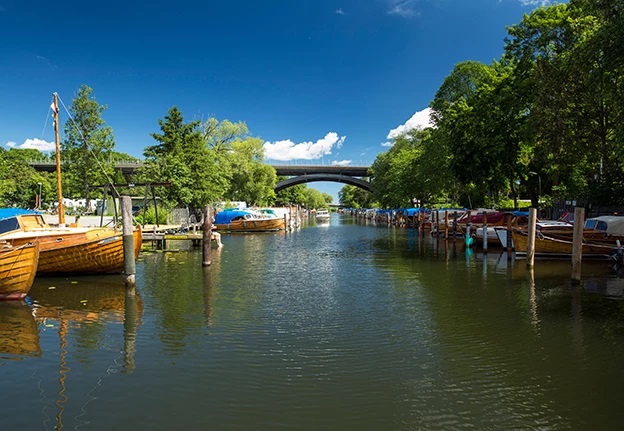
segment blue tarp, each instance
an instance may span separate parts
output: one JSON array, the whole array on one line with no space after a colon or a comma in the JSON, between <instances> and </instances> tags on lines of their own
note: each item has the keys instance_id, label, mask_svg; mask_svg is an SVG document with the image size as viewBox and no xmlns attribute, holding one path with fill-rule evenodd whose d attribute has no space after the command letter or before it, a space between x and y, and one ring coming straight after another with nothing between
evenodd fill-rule
<instances>
[{"instance_id":1,"label":"blue tarp","mask_svg":"<svg viewBox=\"0 0 624 431\"><path fill-rule=\"evenodd\" d=\"M405 208L407 209L402 209L402 212L408 216L414 216L418 214L419 213L424 213L426 214L430 212L430 210L429 209L421 208Z\"/></svg>"},{"instance_id":2,"label":"blue tarp","mask_svg":"<svg viewBox=\"0 0 624 431\"><path fill-rule=\"evenodd\" d=\"M245 210L231 209L221 211L216 214L214 222L216 224L229 224L234 218L238 217L242 217L252 213L249 211Z\"/></svg>"},{"instance_id":3,"label":"blue tarp","mask_svg":"<svg viewBox=\"0 0 624 431\"><path fill-rule=\"evenodd\" d=\"M16 215L29 214L39 214L40 212L32 210L25 209L19 208L0 208L0 220L16 216Z\"/></svg>"}]
</instances>

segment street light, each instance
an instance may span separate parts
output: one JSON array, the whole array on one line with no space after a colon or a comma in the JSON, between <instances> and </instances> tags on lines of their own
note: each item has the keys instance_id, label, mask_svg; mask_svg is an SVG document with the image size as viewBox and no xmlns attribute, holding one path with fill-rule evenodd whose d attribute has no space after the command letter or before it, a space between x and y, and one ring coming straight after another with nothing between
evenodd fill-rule
<instances>
[{"instance_id":1,"label":"street light","mask_svg":"<svg viewBox=\"0 0 624 431\"><path fill-rule=\"evenodd\" d=\"M39 209L41 208L42 200L42 183L40 182L36 183L39 185L39 192L38 196L37 209Z\"/></svg>"}]
</instances>

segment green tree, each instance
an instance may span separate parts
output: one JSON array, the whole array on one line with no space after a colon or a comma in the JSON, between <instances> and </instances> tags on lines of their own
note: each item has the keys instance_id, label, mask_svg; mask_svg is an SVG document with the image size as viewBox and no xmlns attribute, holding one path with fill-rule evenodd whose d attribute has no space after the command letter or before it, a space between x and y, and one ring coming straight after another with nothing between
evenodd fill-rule
<instances>
[{"instance_id":1,"label":"green tree","mask_svg":"<svg viewBox=\"0 0 624 431\"><path fill-rule=\"evenodd\" d=\"M65 123L64 128L65 138L61 144L61 154L63 162L63 193L68 196L77 197L82 197L86 196L89 185L99 185L108 183L112 177L114 164L110 157L115 145L112 129L105 125L102 115L106 109L105 105L99 105L92 95L93 90L86 85L82 85L69 108L70 117Z\"/></svg>"},{"instance_id":2,"label":"green tree","mask_svg":"<svg viewBox=\"0 0 624 431\"><path fill-rule=\"evenodd\" d=\"M306 197L305 190L308 186L305 184L300 184L293 186L289 187L276 193L275 201L275 205L279 206L296 205L305 205ZM282 181L287 177L278 177L277 181Z\"/></svg>"},{"instance_id":3,"label":"green tree","mask_svg":"<svg viewBox=\"0 0 624 431\"><path fill-rule=\"evenodd\" d=\"M144 150L145 162L140 174L140 180L147 182L167 182L172 185L168 187L157 188L157 193L171 206L189 207L193 210L199 210L209 203L222 197L227 187L227 180L221 172L218 159L206 145L200 126L200 121L185 123L181 112L174 106L169 111L164 120L158 120L162 133L153 133L152 137L159 143Z\"/></svg>"},{"instance_id":4,"label":"green tree","mask_svg":"<svg viewBox=\"0 0 624 431\"><path fill-rule=\"evenodd\" d=\"M411 129L395 138L392 147L386 152L378 155L371 168L373 179L371 183L374 198L382 206L387 208L412 206L414 198L427 205L432 204L439 200L446 200L447 190L450 178L448 168L449 164L448 155L444 146L434 140L432 130Z\"/></svg>"},{"instance_id":5,"label":"green tree","mask_svg":"<svg viewBox=\"0 0 624 431\"><path fill-rule=\"evenodd\" d=\"M436 144L446 155L443 166L447 166L451 173L448 177L447 190L450 190L455 177L463 186L463 192L476 188L479 192L473 195L478 198L476 203L471 200L472 193L467 193L467 200L463 203L467 205L477 203L487 193L487 185L494 175L491 162L497 155L492 151L489 140L483 138L480 133L483 129L482 119L482 112L476 109L480 88L487 82L491 81L494 72L491 67L474 61L459 62L448 77L444 81L431 103L432 115L436 128L434 135L434 140Z\"/></svg>"},{"instance_id":6,"label":"green tree","mask_svg":"<svg viewBox=\"0 0 624 431\"><path fill-rule=\"evenodd\" d=\"M332 199L331 196L327 195L322 193L315 189L311 188L307 188L303 190L306 197L304 204L307 208L312 209L323 208L327 208L329 202L327 200L329 196L330 203Z\"/></svg>"},{"instance_id":7,"label":"green tree","mask_svg":"<svg viewBox=\"0 0 624 431\"><path fill-rule=\"evenodd\" d=\"M227 158L231 173L230 186L226 195L230 200L239 201L244 201L251 205L260 206L265 206L272 205L275 200L275 195L274 188L277 176L274 168L269 165L263 163L264 155L262 139L249 137L242 140L233 141Z\"/></svg>"},{"instance_id":8,"label":"green tree","mask_svg":"<svg viewBox=\"0 0 624 431\"><path fill-rule=\"evenodd\" d=\"M506 55L514 62L517 77L526 83L532 97L528 104L530 131L535 141L531 164L539 169L530 169L539 173L547 188L566 191L567 197L584 198L589 202L606 203L616 201L624 184L622 154L623 121L622 98L623 75L622 70L623 51L621 42L623 18L622 1L600 1L573 0L568 4L540 8L528 15L518 24L507 29L510 36L506 41Z\"/></svg>"},{"instance_id":9,"label":"green tree","mask_svg":"<svg viewBox=\"0 0 624 431\"><path fill-rule=\"evenodd\" d=\"M371 192L352 185L346 185L338 192L339 201L341 205L350 208L369 208L374 206L372 200L373 196Z\"/></svg>"},{"instance_id":10,"label":"green tree","mask_svg":"<svg viewBox=\"0 0 624 431\"><path fill-rule=\"evenodd\" d=\"M24 208L35 208L36 196L39 192L39 183L41 183L41 189L45 197L52 189L50 184L51 178L46 173L38 172L26 162L37 150L28 150L12 149L8 151L0 148L0 205L5 207L16 206Z\"/></svg>"}]
</instances>

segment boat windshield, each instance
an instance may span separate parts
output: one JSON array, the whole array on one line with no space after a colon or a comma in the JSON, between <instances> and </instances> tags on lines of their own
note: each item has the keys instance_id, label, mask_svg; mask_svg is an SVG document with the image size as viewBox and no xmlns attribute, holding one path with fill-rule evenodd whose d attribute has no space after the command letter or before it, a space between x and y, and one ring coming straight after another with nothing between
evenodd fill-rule
<instances>
[{"instance_id":1,"label":"boat windshield","mask_svg":"<svg viewBox=\"0 0 624 431\"><path fill-rule=\"evenodd\" d=\"M0 221L0 234L10 232L21 229L19 222L17 218L18 217L12 217L1 220Z\"/></svg>"},{"instance_id":2,"label":"boat windshield","mask_svg":"<svg viewBox=\"0 0 624 431\"><path fill-rule=\"evenodd\" d=\"M587 229L592 229L605 232L608 230L608 226L606 222L601 220L593 219L587 219L585 222L585 226L583 226Z\"/></svg>"}]
</instances>

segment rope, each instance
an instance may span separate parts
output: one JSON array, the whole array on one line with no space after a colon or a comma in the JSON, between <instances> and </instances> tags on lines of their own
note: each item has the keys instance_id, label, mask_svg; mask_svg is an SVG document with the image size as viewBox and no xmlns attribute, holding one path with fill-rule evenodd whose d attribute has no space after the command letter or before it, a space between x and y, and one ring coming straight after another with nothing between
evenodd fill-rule
<instances>
[{"instance_id":1,"label":"rope","mask_svg":"<svg viewBox=\"0 0 624 431\"><path fill-rule=\"evenodd\" d=\"M50 115L50 109L48 109L46 118L42 132L40 140L41 139L43 139L44 134L47 127L47 125Z\"/></svg>"},{"instance_id":2,"label":"rope","mask_svg":"<svg viewBox=\"0 0 624 431\"><path fill-rule=\"evenodd\" d=\"M96 161L99 167L104 174L111 186L117 196L119 196L119 191L115 188L114 183L108 174L107 174L99 160L91 148L90 148L88 143L82 132L73 118L66 107L61 98L57 95L59 100L61 104L65 110L69 118L75 126L77 131L78 131L84 142L86 147Z\"/></svg>"}]
</instances>

